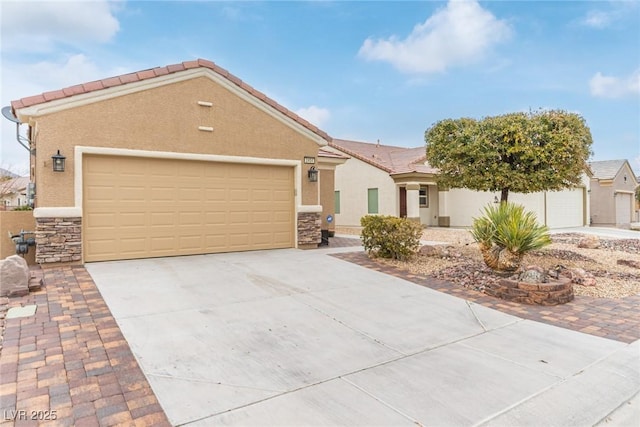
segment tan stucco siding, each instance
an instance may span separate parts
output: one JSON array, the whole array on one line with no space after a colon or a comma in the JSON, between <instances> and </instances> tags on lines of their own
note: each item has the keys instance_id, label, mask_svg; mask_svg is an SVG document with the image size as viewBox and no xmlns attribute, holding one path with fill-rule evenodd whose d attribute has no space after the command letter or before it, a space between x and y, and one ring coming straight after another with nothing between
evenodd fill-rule
<instances>
[{"instance_id":1,"label":"tan stucco siding","mask_svg":"<svg viewBox=\"0 0 640 427\"><path fill-rule=\"evenodd\" d=\"M334 191L335 185L334 169L320 169L320 198L322 206L322 222L321 229L326 230L335 230L335 195ZM330 214L334 220L330 223L326 220Z\"/></svg>"},{"instance_id":2,"label":"tan stucco siding","mask_svg":"<svg viewBox=\"0 0 640 427\"><path fill-rule=\"evenodd\" d=\"M591 183L591 190L590 197L591 201L590 206L590 219L594 225L611 225L615 224L614 186L610 185L603 185L595 179Z\"/></svg>"},{"instance_id":3,"label":"tan stucco siding","mask_svg":"<svg viewBox=\"0 0 640 427\"><path fill-rule=\"evenodd\" d=\"M398 215L398 192L395 183L388 173L355 158L350 158L345 164L337 167L335 174L335 190L340 191L340 213L336 215L336 225L343 226L359 226L361 217L368 214L368 188L378 188L379 214L384 215Z\"/></svg>"},{"instance_id":4,"label":"tan stucco siding","mask_svg":"<svg viewBox=\"0 0 640 427\"><path fill-rule=\"evenodd\" d=\"M104 147L154 151L257 157L261 158L302 160L304 156L317 156L318 147L317 143L209 78L201 76L191 79L84 105L38 117L35 136L37 152L35 171L37 183L37 207L74 206L74 146ZM319 205L317 184L302 179L302 204ZM67 157L66 173L53 173L51 166L51 156L58 150ZM212 107L198 105L198 101L212 102ZM212 132L199 130L200 126L213 128ZM307 168L303 167L302 173L305 178Z\"/></svg>"}]
</instances>

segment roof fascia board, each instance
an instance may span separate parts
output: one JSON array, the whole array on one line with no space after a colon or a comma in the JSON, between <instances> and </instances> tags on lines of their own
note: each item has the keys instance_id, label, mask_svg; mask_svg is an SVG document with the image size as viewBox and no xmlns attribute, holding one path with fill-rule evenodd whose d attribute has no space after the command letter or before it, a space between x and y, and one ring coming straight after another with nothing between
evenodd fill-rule
<instances>
[{"instance_id":1,"label":"roof fascia board","mask_svg":"<svg viewBox=\"0 0 640 427\"><path fill-rule=\"evenodd\" d=\"M312 140L320 146L329 145L326 140L246 91L232 82L208 68L195 68L153 78L73 96L27 107L16 110L16 115L21 122L26 123L37 117L110 99L200 77L206 77L213 81L294 130L307 138Z\"/></svg>"}]
</instances>

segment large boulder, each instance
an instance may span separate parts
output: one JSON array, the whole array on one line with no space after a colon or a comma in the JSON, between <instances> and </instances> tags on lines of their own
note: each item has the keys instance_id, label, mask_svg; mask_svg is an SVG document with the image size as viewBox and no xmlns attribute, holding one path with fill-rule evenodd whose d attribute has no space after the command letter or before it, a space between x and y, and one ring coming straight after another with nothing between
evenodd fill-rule
<instances>
[{"instance_id":1,"label":"large boulder","mask_svg":"<svg viewBox=\"0 0 640 427\"><path fill-rule=\"evenodd\" d=\"M0 296L17 296L29 294L29 279L30 277L29 268L26 260L18 255L12 255L3 260L0 260Z\"/></svg>"}]
</instances>

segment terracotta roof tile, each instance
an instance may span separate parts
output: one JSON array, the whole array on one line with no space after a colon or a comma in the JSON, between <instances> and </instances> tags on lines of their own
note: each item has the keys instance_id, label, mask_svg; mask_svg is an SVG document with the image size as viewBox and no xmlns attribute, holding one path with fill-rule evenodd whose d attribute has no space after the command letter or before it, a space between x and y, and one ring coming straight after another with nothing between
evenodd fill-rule
<instances>
[{"instance_id":1,"label":"terracotta roof tile","mask_svg":"<svg viewBox=\"0 0 640 427\"><path fill-rule=\"evenodd\" d=\"M329 145L349 155L372 165L391 174L409 173L414 172L433 174L437 173L437 169L425 164L426 158L425 148L421 147L409 148L384 145L373 143L335 139L333 139L329 144Z\"/></svg>"},{"instance_id":2,"label":"terracotta roof tile","mask_svg":"<svg viewBox=\"0 0 640 427\"><path fill-rule=\"evenodd\" d=\"M197 68L200 66L197 60L193 60L195 61L185 61L182 63L185 69L190 69Z\"/></svg>"},{"instance_id":3,"label":"terracotta roof tile","mask_svg":"<svg viewBox=\"0 0 640 427\"><path fill-rule=\"evenodd\" d=\"M118 86L123 84L120 79L119 77L111 77L113 78L109 78L101 80L102 83L105 88L111 87Z\"/></svg>"},{"instance_id":4,"label":"terracotta roof tile","mask_svg":"<svg viewBox=\"0 0 640 427\"><path fill-rule=\"evenodd\" d=\"M91 92L166 75L199 67L207 68L228 80L253 96L279 111L327 141L331 139L326 133L288 109L254 88L215 63L204 59L191 60L182 63L148 69L73 86L39 95L24 98L12 101L11 105L14 110L44 103L53 100Z\"/></svg>"},{"instance_id":5,"label":"terracotta roof tile","mask_svg":"<svg viewBox=\"0 0 640 427\"><path fill-rule=\"evenodd\" d=\"M26 97L21 100L24 105L33 105L42 103L46 102L46 100L43 95L35 95L37 96Z\"/></svg>"},{"instance_id":6,"label":"terracotta roof tile","mask_svg":"<svg viewBox=\"0 0 640 427\"><path fill-rule=\"evenodd\" d=\"M155 76L160 76L169 74L169 72L167 68L165 67L157 67L153 69Z\"/></svg>"},{"instance_id":7,"label":"terracotta roof tile","mask_svg":"<svg viewBox=\"0 0 640 427\"><path fill-rule=\"evenodd\" d=\"M122 84L131 83L141 80L137 73L130 73L120 76L120 80Z\"/></svg>"},{"instance_id":8,"label":"terracotta roof tile","mask_svg":"<svg viewBox=\"0 0 640 427\"><path fill-rule=\"evenodd\" d=\"M169 73L179 72L180 71L184 71L185 69L184 65L181 63L179 64L175 64L169 65L166 67Z\"/></svg>"},{"instance_id":9,"label":"terracotta roof tile","mask_svg":"<svg viewBox=\"0 0 640 427\"><path fill-rule=\"evenodd\" d=\"M92 91L104 89L104 87L102 83L102 81L92 81L94 82L90 82L83 84L83 85L85 92L90 92Z\"/></svg>"},{"instance_id":10,"label":"terracotta roof tile","mask_svg":"<svg viewBox=\"0 0 640 427\"><path fill-rule=\"evenodd\" d=\"M61 90L55 90L57 91L52 91L43 93L42 95L46 101L50 101L66 97L63 91Z\"/></svg>"},{"instance_id":11,"label":"terracotta roof tile","mask_svg":"<svg viewBox=\"0 0 640 427\"><path fill-rule=\"evenodd\" d=\"M76 85L74 86L68 87L63 89L63 93L64 92L66 96L72 96L78 94L84 93L84 89L82 85Z\"/></svg>"},{"instance_id":12,"label":"terracotta roof tile","mask_svg":"<svg viewBox=\"0 0 640 427\"><path fill-rule=\"evenodd\" d=\"M140 71L136 73L139 79L142 80L148 79L151 78L156 77L156 75L152 69L148 69L150 70L146 70Z\"/></svg>"},{"instance_id":13,"label":"terracotta roof tile","mask_svg":"<svg viewBox=\"0 0 640 427\"><path fill-rule=\"evenodd\" d=\"M235 76L229 73L227 77L228 81L229 80L238 86L242 87L242 80Z\"/></svg>"},{"instance_id":14,"label":"terracotta roof tile","mask_svg":"<svg viewBox=\"0 0 640 427\"><path fill-rule=\"evenodd\" d=\"M345 159L349 159L349 156L343 155L345 154L338 153L321 148L319 150L318 156L321 157L330 158Z\"/></svg>"}]
</instances>

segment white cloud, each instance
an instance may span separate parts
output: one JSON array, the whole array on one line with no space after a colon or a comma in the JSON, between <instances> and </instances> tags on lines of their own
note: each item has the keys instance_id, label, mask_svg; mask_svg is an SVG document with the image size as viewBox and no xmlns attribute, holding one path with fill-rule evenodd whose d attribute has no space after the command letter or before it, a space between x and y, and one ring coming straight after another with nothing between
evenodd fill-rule
<instances>
[{"instance_id":1,"label":"white cloud","mask_svg":"<svg viewBox=\"0 0 640 427\"><path fill-rule=\"evenodd\" d=\"M505 21L497 19L492 13L482 8L477 1L460 1L450 0L446 7L437 11L422 24L416 25L408 37L400 41L395 35L388 39L375 40L368 38L360 48L358 55L365 59L389 62L401 71L409 73L427 73L442 72L452 66L474 63L481 59L493 45L507 40L511 34L511 28Z\"/></svg>"},{"instance_id":2,"label":"white cloud","mask_svg":"<svg viewBox=\"0 0 640 427\"><path fill-rule=\"evenodd\" d=\"M637 15L638 1L610 1L608 2L593 2L593 4L597 4L599 8L590 10L580 21L581 24L596 29L602 29L611 27L615 24L619 25L620 21L628 19L633 20L633 25L637 25L634 19Z\"/></svg>"},{"instance_id":3,"label":"white cloud","mask_svg":"<svg viewBox=\"0 0 640 427\"><path fill-rule=\"evenodd\" d=\"M606 27L610 25L616 18L617 13L612 12L598 11L590 11L584 19L583 24L591 27L601 29Z\"/></svg>"},{"instance_id":4,"label":"white cloud","mask_svg":"<svg viewBox=\"0 0 640 427\"><path fill-rule=\"evenodd\" d=\"M589 83L590 91L593 96L607 98L619 98L631 95L636 95L640 94L640 68L627 77L622 77L608 76L604 75L600 72L598 72L590 79Z\"/></svg>"},{"instance_id":5,"label":"white cloud","mask_svg":"<svg viewBox=\"0 0 640 427\"><path fill-rule=\"evenodd\" d=\"M1 22L2 28L2 51L37 52L48 52L58 43L64 43L74 45L90 42L98 42L103 43L111 40L121 27L113 12L122 8L122 4L102 0L90 1L69 1L52 0L48 1L13 1L3 2Z\"/></svg>"},{"instance_id":6,"label":"white cloud","mask_svg":"<svg viewBox=\"0 0 640 427\"><path fill-rule=\"evenodd\" d=\"M316 126L321 127L328 121L331 115L330 111L328 109L319 107L313 105L306 108L302 108L295 111L297 114Z\"/></svg>"}]
</instances>

